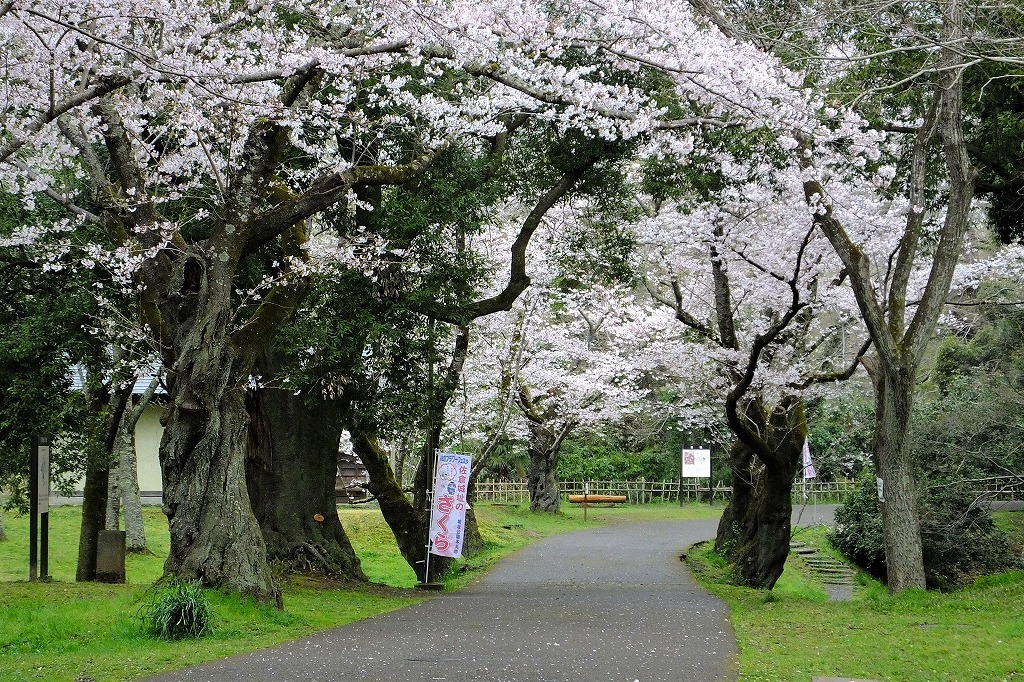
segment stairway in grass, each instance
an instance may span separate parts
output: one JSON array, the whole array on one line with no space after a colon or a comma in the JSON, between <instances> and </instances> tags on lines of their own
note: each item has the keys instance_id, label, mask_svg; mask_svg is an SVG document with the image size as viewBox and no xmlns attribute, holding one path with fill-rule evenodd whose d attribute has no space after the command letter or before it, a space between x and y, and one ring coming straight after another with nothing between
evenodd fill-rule
<instances>
[{"instance_id":1,"label":"stairway in grass","mask_svg":"<svg viewBox=\"0 0 1024 682\"><path fill-rule=\"evenodd\" d=\"M799 541L794 540L790 542L791 551L801 557L817 578L822 582L832 601L848 601L852 596L854 578L856 571L845 563L835 558L819 552L816 548Z\"/></svg>"}]
</instances>

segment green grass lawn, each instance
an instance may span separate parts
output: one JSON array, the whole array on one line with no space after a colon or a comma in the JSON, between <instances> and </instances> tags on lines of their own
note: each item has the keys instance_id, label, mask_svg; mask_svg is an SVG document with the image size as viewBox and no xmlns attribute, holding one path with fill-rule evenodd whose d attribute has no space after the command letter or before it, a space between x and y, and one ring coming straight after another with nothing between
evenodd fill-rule
<instances>
[{"instance_id":1,"label":"green grass lawn","mask_svg":"<svg viewBox=\"0 0 1024 682\"><path fill-rule=\"evenodd\" d=\"M341 508L339 514L369 578L382 585L352 586L293 576L283 582L284 611L213 591L208 593L214 613L213 633L199 640L171 642L151 639L142 633L138 615L154 581L160 577L169 542L165 520L157 507L144 509L150 554L128 557L126 586L74 582L81 508L59 507L51 510L50 537L50 571L53 583L28 583L28 519L6 513L4 521L9 540L0 544L0 681L94 679L101 682L124 680L257 649L415 603L426 597L410 588L416 581L378 510ZM522 508L479 504L476 509L486 547L483 553L469 561L447 583L451 590L474 578L500 558L540 537L606 523L717 516L722 510L694 504L683 508L669 504L604 509L591 507L584 523L581 509L567 507L561 516L535 515Z\"/></svg>"},{"instance_id":2,"label":"green grass lawn","mask_svg":"<svg viewBox=\"0 0 1024 682\"><path fill-rule=\"evenodd\" d=\"M1024 680L1024 570L981 579L974 586L954 593L910 591L891 597L880 583L862 577L852 602L828 602L824 591L807 572L803 563L791 555L782 578L771 593L725 585L726 569L705 545L689 553L704 584L729 604L741 651L740 660L741 681L809 681L814 676L837 676L909 682L959 681L967 682ZM804 531L800 539L829 551L822 531ZM999 518L999 523L1020 531L1024 525L1024 513Z\"/></svg>"},{"instance_id":3,"label":"green grass lawn","mask_svg":"<svg viewBox=\"0 0 1024 682\"><path fill-rule=\"evenodd\" d=\"M351 586L292 576L283 583L285 611L215 592L208 593L214 610L214 633L196 641L172 642L151 639L142 633L137 615L161 569L169 548L165 521L157 508L145 509L151 554L128 558L128 585L74 584L80 508L62 506L51 513L51 583L27 583L27 519L8 514L3 518L10 540L0 544L0 682L27 680L125 680L260 648L414 603L425 596L409 588L416 582L377 509L344 507L338 512L369 577L381 585ZM956 594L909 593L893 597L874 581L863 580L852 603L832 603L802 562L792 557L776 589L770 593L725 585L726 567L698 548L690 556L701 560L702 581L729 604L741 649L741 680L809 681L813 675L841 675L880 680L1019 680L1024 682L1024 571L992 577ZM447 581L452 590L478 576L500 558L538 538L606 523L718 517L722 509L700 505L677 506L666 504L589 509L586 523L579 508L567 506L561 516L535 515L522 508L480 504L476 508L487 547ZM999 515L997 522L1024 541L1024 513ZM822 530L799 530L799 538L828 551Z\"/></svg>"}]
</instances>

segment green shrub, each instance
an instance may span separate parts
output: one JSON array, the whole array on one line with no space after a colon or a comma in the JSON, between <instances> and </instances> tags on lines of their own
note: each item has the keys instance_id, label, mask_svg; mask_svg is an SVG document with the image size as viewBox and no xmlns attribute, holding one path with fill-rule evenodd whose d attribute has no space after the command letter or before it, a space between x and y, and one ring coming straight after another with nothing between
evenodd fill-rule
<instances>
[{"instance_id":1,"label":"green shrub","mask_svg":"<svg viewBox=\"0 0 1024 682\"><path fill-rule=\"evenodd\" d=\"M186 581L172 580L168 585L156 592L148 602L143 606L141 615L145 631L151 636L164 639L198 638L207 633L210 627L211 613L210 604L198 581Z\"/></svg>"},{"instance_id":2,"label":"green shrub","mask_svg":"<svg viewBox=\"0 0 1024 682\"><path fill-rule=\"evenodd\" d=\"M927 587L934 589L949 590L971 583L979 576L1013 568L1016 563L1007 536L995 526L990 511L984 506L978 506L966 483L948 482L924 490L920 498L921 529ZM853 562L867 572L884 581L886 577L886 568L881 513L878 502L874 474L860 478L860 484L835 513L836 524L828 539Z\"/></svg>"},{"instance_id":3,"label":"green shrub","mask_svg":"<svg viewBox=\"0 0 1024 682\"><path fill-rule=\"evenodd\" d=\"M828 540L851 561L865 571L884 581L886 577L885 550L881 514L877 497L875 478L873 473L859 477L857 486L847 497L835 513L835 525L828 535Z\"/></svg>"}]
</instances>

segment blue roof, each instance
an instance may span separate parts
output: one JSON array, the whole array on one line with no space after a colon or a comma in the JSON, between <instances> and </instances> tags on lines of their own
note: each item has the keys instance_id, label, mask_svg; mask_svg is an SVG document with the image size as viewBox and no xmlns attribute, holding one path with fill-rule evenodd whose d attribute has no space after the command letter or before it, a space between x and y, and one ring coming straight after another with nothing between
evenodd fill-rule
<instances>
[{"instance_id":1,"label":"blue roof","mask_svg":"<svg viewBox=\"0 0 1024 682\"><path fill-rule=\"evenodd\" d=\"M153 367L141 373L135 382L133 389L133 395L140 395L144 393L149 386L154 377L159 372L159 368ZM72 390L79 391L83 390L84 384L84 368L77 366L72 370L71 377L71 386ZM161 385L157 390L157 395L166 395L164 390Z\"/></svg>"}]
</instances>

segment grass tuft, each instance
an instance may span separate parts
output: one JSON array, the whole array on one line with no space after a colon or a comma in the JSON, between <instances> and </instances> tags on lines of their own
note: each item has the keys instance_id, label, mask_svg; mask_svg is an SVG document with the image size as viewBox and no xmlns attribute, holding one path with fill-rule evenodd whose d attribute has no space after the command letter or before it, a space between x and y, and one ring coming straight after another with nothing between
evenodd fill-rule
<instances>
[{"instance_id":1,"label":"grass tuft","mask_svg":"<svg viewBox=\"0 0 1024 682\"><path fill-rule=\"evenodd\" d=\"M172 640L187 638L195 639L204 636L209 630L212 613L210 604L199 582L171 579L166 585L159 589L141 609L141 618L144 629L149 635L156 638Z\"/></svg>"}]
</instances>

